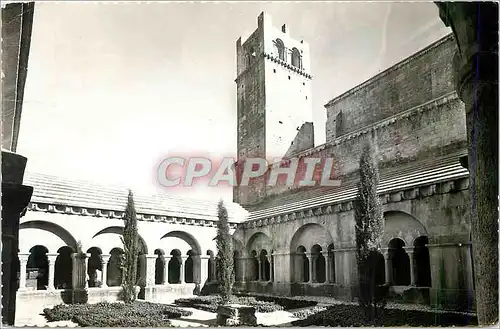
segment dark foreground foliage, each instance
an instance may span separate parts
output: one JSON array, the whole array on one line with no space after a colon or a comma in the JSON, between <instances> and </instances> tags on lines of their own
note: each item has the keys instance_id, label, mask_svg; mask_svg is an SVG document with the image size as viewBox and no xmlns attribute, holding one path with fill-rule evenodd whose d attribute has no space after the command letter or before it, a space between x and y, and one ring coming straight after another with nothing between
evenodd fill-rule
<instances>
[{"instance_id":1,"label":"dark foreground foliage","mask_svg":"<svg viewBox=\"0 0 500 329\"><path fill-rule=\"evenodd\" d=\"M137 301L129 304L119 303L76 304L68 305L58 305L51 309L47 308L43 311L46 318L50 321L73 321L84 327L163 327L170 326L170 319L180 318L182 316L190 316L192 312L165 305L145 302L139 302Z\"/></svg>"},{"instance_id":2,"label":"dark foreground foliage","mask_svg":"<svg viewBox=\"0 0 500 329\"><path fill-rule=\"evenodd\" d=\"M400 326L421 326L425 327L434 326L477 326L477 320L476 316L453 313L439 313L411 310L389 309L384 309L382 315L373 320L365 316L365 312L363 308L357 305L337 305L326 308L326 310L312 315L305 319L292 322L292 326L327 326L338 327L387 326L393 327Z\"/></svg>"},{"instance_id":3,"label":"dark foreground foliage","mask_svg":"<svg viewBox=\"0 0 500 329\"><path fill-rule=\"evenodd\" d=\"M292 298L272 296L265 296L263 295L253 296L242 294L238 295L240 296L253 297L259 301L271 302L282 306L284 310L288 310L308 307L312 306L316 306L318 303L315 301L308 300L306 299Z\"/></svg>"}]
</instances>

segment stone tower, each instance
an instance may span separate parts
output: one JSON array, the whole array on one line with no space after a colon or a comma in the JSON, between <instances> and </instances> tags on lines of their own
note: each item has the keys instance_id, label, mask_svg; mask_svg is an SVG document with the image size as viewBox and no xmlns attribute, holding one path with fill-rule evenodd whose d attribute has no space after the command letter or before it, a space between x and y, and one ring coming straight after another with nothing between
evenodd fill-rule
<instances>
[{"instance_id":1,"label":"stone tower","mask_svg":"<svg viewBox=\"0 0 500 329\"><path fill-rule=\"evenodd\" d=\"M238 120L237 149L239 170L247 158L252 157L266 158L270 161L288 156L314 146L312 123L310 58L309 47L307 43L292 38L286 25L280 29L273 27L270 15L263 12L258 16L258 27L243 44L240 37L236 42L237 58L237 116ZM234 201L244 205L257 201L265 195L265 183L256 181L248 188L234 188Z\"/></svg>"}]
</instances>

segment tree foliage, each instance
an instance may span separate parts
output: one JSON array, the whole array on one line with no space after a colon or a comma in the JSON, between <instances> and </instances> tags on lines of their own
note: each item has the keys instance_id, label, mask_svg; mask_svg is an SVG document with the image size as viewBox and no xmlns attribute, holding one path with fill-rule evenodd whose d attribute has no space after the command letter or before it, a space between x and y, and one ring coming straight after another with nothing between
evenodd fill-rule
<instances>
[{"instance_id":1,"label":"tree foliage","mask_svg":"<svg viewBox=\"0 0 500 329\"><path fill-rule=\"evenodd\" d=\"M364 146L360 160L360 179L358 185L358 193L354 205L355 226L357 257L359 280L359 300L360 304L366 311L367 315L373 318L377 316L377 310L385 307L385 297L386 287L378 282L377 273L379 268L381 253L380 255L381 242L384 226L384 222L381 202L377 192L377 188L379 181L379 177L374 148L370 142Z\"/></svg>"},{"instance_id":2,"label":"tree foliage","mask_svg":"<svg viewBox=\"0 0 500 329\"><path fill-rule=\"evenodd\" d=\"M232 294L232 289L234 281L233 270L233 258L232 237L229 231L228 214L222 200L218 203L218 217L216 241L217 251L218 253L216 266L218 270L217 272L218 278L219 290L223 299L224 303L228 303Z\"/></svg>"},{"instance_id":3,"label":"tree foliage","mask_svg":"<svg viewBox=\"0 0 500 329\"><path fill-rule=\"evenodd\" d=\"M137 218L132 191L129 190L127 206L125 212L125 225L123 235L121 238L124 248L124 252L122 265L123 275L122 283L123 293L123 298L125 303L130 303L134 301L136 296L136 292L135 288L137 275L137 261L139 250L139 245L137 223Z\"/></svg>"}]
</instances>

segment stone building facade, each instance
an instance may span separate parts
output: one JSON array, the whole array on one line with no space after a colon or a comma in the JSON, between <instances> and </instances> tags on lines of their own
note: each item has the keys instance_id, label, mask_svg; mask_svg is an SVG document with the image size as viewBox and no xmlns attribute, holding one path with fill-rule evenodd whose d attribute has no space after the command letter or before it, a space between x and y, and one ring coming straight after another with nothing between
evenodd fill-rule
<instances>
[{"instance_id":1,"label":"stone building facade","mask_svg":"<svg viewBox=\"0 0 500 329\"><path fill-rule=\"evenodd\" d=\"M238 256L237 289L244 291L290 295L325 295L350 299L355 298L357 293L354 221L352 203L356 195L356 184L362 147L368 139L376 146L380 173L379 193L384 206L385 232L383 237L384 271L380 275L389 284L394 298L431 304L438 307L468 309L474 308L474 292L470 236L468 172L462 165L467 149L464 107L454 91L452 71L452 58L457 46L450 34L327 103L326 144L296 147L291 142L297 140L313 140L313 136L304 136L305 131L295 131L295 136L287 136L288 146L294 151L279 153L289 159L311 157L334 158L332 177L341 181L341 187L311 187L267 186L264 180L256 181L249 188L235 187L234 199L250 212L249 220L239 224L234 234ZM257 34L264 45L289 43L292 48L297 44L285 31L279 33L267 23L269 17L263 14L258 18L258 28L246 42L237 41L238 58L244 58L252 49L256 69L246 68L244 62L238 61L238 166L249 156L273 156L265 147L275 134L268 127L275 118L267 113L270 108L263 101L263 97L250 97L253 93L242 89L250 86L267 100L273 98L277 82L286 90L288 81L275 81L268 87L277 66L298 72L297 77L310 77L309 66L296 68L291 58L279 59L281 54L265 47L254 47ZM280 115L289 115L309 109L297 101L297 112L293 107ZM297 93L292 85L289 93L283 92L282 97L296 97ZM294 124L309 116L301 113Z\"/></svg>"},{"instance_id":2,"label":"stone building facade","mask_svg":"<svg viewBox=\"0 0 500 329\"><path fill-rule=\"evenodd\" d=\"M340 187L291 188L285 185L267 186L265 180L257 180L248 188L239 187L234 190L234 203L228 205L235 252L235 290L282 295L318 295L353 300L357 294L357 281L352 203L356 194L358 164L364 142L369 139L377 146L380 172L379 192L383 203L385 220L382 279L391 285L393 298L425 303L444 308L474 309L474 291L470 236L468 172L462 165L467 150L464 107L454 91L452 80L452 57L457 44L449 35L327 103L326 143L315 147L312 122L310 53L307 43L293 39L287 26L274 28L269 14L259 15L257 30L245 41L237 40L238 167L249 157L276 158L334 157L334 177L342 182ZM127 200L127 190L37 174L27 174L23 183L33 187L33 198L20 224L17 304L19 313L66 301L65 292L86 287L89 301L117 300L121 275L116 262L123 246L119 238L123 228L123 215ZM152 196L135 195L142 249L138 264L142 298L155 301L174 295L194 294L215 277L215 238L217 214L217 203L178 198L164 194ZM85 256L75 254L80 247Z\"/></svg>"}]
</instances>

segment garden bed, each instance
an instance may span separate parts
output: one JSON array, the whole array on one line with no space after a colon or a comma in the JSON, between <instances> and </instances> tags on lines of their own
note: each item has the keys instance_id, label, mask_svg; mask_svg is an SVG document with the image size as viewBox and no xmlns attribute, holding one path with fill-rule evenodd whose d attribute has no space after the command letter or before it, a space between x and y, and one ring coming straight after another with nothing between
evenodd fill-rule
<instances>
[{"instance_id":1,"label":"garden bed","mask_svg":"<svg viewBox=\"0 0 500 329\"><path fill-rule=\"evenodd\" d=\"M262 296L255 296L243 294L236 295L233 295L231 301L232 303L251 306L255 308L258 313L270 313L276 311L295 309L313 306L317 306L317 302L305 300L285 298L286 297ZM202 296L191 298L183 298L175 300L175 304L184 307L190 307L201 310L212 312L216 312L219 305L222 305L222 298L218 295L209 295L207 296Z\"/></svg>"},{"instance_id":2,"label":"garden bed","mask_svg":"<svg viewBox=\"0 0 500 329\"><path fill-rule=\"evenodd\" d=\"M392 327L399 326L477 326L477 316L455 313L441 313L411 310L389 309L383 310L383 314L378 320L371 322L365 318L364 312L362 308L356 305L336 305L329 307L323 311L309 316L305 319L295 321L291 322L293 326L322 326L345 327L356 326L354 327L371 326L390 326Z\"/></svg>"},{"instance_id":3,"label":"garden bed","mask_svg":"<svg viewBox=\"0 0 500 329\"><path fill-rule=\"evenodd\" d=\"M175 304L181 306L185 307L189 307L197 309L211 312L216 313L218 306L223 305L222 298L218 295L211 295L207 296L203 296L191 298L183 298L175 300ZM250 306L255 308L256 312L265 313L270 313L276 311L284 310L283 306L276 304L272 302L264 301L260 301L253 297L241 296L231 296L231 303L245 305Z\"/></svg>"},{"instance_id":4,"label":"garden bed","mask_svg":"<svg viewBox=\"0 0 500 329\"><path fill-rule=\"evenodd\" d=\"M68 305L58 305L51 309L46 308L42 311L49 322L56 321L72 321L83 327L91 326L94 327L163 327L170 326L169 319L173 319L191 315L192 312L174 307L160 304L137 301L131 304L119 303L76 304Z\"/></svg>"}]
</instances>

